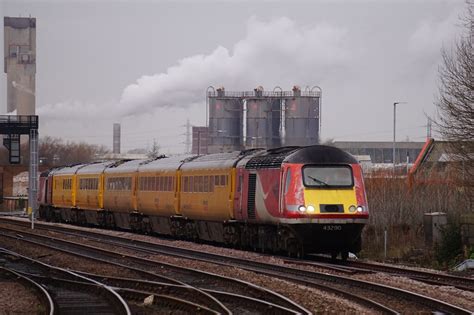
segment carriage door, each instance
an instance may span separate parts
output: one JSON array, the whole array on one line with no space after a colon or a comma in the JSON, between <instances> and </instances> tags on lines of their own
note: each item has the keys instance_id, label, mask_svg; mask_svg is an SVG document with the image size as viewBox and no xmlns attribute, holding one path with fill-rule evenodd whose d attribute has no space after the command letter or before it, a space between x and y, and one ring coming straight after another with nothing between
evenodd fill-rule
<instances>
[{"instance_id":1,"label":"carriage door","mask_svg":"<svg viewBox=\"0 0 474 315\"><path fill-rule=\"evenodd\" d=\"M250 219L256 219L255 208L256 187L256 173L249 173L248 191L247 196L247 218Z\"/></svg>"}]
</instances>

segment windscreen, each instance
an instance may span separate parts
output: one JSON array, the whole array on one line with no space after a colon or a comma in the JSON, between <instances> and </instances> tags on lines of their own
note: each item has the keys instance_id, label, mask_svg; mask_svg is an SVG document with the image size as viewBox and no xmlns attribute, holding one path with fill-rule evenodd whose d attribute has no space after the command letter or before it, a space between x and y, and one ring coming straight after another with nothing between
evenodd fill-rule
<instances>
[{"instance_id":1,"label":"windscreen","mask_svg":"<svg viewBox=\"0 0 474 315\"><path fill-rule=\"evenodd\" d=\"M348 166L305 166L303 169L303 177L304 185L308 187L328 188L329 187L353 187L352 169Z\"/></svg>"}]
</instances>

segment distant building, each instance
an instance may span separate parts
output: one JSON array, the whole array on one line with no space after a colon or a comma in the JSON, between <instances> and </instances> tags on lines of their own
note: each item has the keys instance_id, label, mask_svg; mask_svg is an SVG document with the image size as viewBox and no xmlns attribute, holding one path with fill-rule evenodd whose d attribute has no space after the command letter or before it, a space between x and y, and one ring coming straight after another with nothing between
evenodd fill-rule
<instances>
[{"instance_id":1,"label":"distant building","mask_svg":"<svg viewBox=\"0 0 474 315\"><path fill-rule=\"evenodd\" d=\"M429 139L425 144L419 156L410 172L410 176L415 176L420 179L426 177L437 178L446 180L449 176L450 171L455 169L462 172L458 175L464 176L463 170L473 166L472 164L474 160L474 152L468 153L467 156L462 156L454 152L451 147L450 142L431 139ZM471 144L465 146L473 148L472 141Z\"/></svg>"},{"instance_id":2,"label":"distant building","mask_svg":"<svg viewBox=\"0 0 474 315\"><path fill-rule=\"evenodd\" d=\"M208 154L208 127L203 127L193 126L192 129L192 154L197 154L199 155Z\"/></svg>"},{"instance_id":3,"label":"distant building","mask_svg":"<svg viewBox=\"0 0 474 315\"><path fill-rule=\"evenodd\" d=\"M295 85L291 91L284 91L277 86L271 91L265 91L260 85L252 91L226 91L223 87L215 89L209 86L207 93L208 117L209 134L208 139L208 149L210 153L216 153L258 148L268 149L284 146L304 146L318 144L321 125L320 115L321 101L321 89L316 86L303 90Z\"/></svg>"},{"instance_id":4,"label":"distant building","mask_svg":"<svg viewBox=\"0 0 474 315\"><path fill-rule=\"evenodd\" d=\"M355 156L370 156L370 160L372 164L387 163L393 164L393 142L371 142L337 141L331 144ZM404 164L407 163L414 163L421 151L425 143L423 142L396 142L396 163Z\"/></svg>"},{"instance_id":5,"label":"distant building","mask_svg":"<svg viewBox=\"0 0 474 315\"><path fill-rule=\"evenodd\" d=\"M471 175L474 167L474 141L466 141L462 143L467 152L461 155L453 151L451 142L428 139L414 165L410 170L409 175L409 185L420 184L424 185L428 183L443 186L452 185L450 190L465 194L465 205L456 210L461 211L460 221L461 231L461 238L464 248L465 255L467 258L470 248L474 247L474 225L473 200L474 192L473 179Z\"/></svg>"}]
</instances>

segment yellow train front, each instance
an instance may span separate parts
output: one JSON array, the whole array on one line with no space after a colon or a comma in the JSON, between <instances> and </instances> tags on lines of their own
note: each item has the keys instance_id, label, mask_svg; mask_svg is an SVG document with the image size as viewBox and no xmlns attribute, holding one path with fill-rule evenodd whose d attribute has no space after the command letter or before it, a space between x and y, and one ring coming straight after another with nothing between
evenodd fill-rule
<instances>
[{"instance_id":1,"label":"yellow train front","mask_svg":"<svg viewBox=\"0 0 474 315\"><path fill-rule=\"evenodd\" d=\"M286 158L282 166L282 179L285 185L282 200L282 208L286 218L285 221L292 225L293 229L298 236L305 252L318 252L329 253L334 257L340 252L343 259L347 259L349 252L358 253L361 248L361 232L368 219L368 208L361 167L354 157L336 148L324 146L302 148Z\"/></svg>"}]
</instances>

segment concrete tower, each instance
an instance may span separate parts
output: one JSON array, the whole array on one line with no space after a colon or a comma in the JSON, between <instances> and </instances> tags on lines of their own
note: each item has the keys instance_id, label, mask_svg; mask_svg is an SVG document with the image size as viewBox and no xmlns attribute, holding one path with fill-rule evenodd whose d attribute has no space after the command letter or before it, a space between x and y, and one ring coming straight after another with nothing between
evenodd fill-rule
<instances>
[{"instance_id":1,"label":"concrete tower","mask_svg":"<svg viewBox=\"0 0 474 315\"><path fill-rule=\"evenodd\" d=\"M120 123L114 123L113 126L113 153L116 154L120 154L121 148L121 127Z\"/></svg>"},{"instance_id":2,"label":"concrete tower","mask_svg":"<svg viewBox=\"0 0 474 315\"><path fill-rule=\"evenodd\" d=\"M4 71L7 75L7 111L10 112L17 110L17 115L35 115L35 85L36 63L36 18L4 17Z\"/></svg>"}]
</instances>

